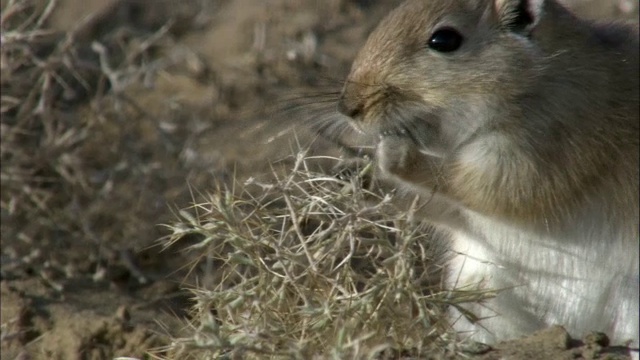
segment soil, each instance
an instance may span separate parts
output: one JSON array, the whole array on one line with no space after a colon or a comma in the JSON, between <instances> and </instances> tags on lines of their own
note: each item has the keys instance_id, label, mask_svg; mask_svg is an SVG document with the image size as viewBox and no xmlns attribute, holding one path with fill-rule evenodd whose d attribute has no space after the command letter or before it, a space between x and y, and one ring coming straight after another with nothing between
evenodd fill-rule
<instances>
[{"instance_id":1,"label":"soil","mask_svg":"<svg viewBox=\"0 0 640 360\"><path fill-rule=\"evenodd\" d=\"M148 351L162 353L162 348L183 333L191 303L188 284L197 282L197 270L189 267L190 258L174 249L163 250L155 241L168 233L161 225L175 220L173 210L190 205L193 190L206 192L215 182L233 177L244 178L270 172L270 162L285 159L297 148L314 141L317 154L335 152L331 145L313 136L304 117L321 117L332 111L337 92L356 52L378 21L401 1L349 0L274 0L150 1L58 0L47 26L59 32L72 31L87 16L98 14L91 31L76 34L78 41L88 42L115 28L156 31L172 20L167 37L154 56L168 60L151 85L140 82L127 85L120 94L130 108L133 133L119 144L112 143L108 133L119 131L106 125L100 132L89 134L99 145L82 153L101 189L109 189L109 196L79 199L80 211L70 205L63 210L77 215L95 214L87 228L45 233L34 230L28 218L14 218L2 207L2 359L112 359L119 356L146 358ZM554 359L597 358L622 352L595 334L581 341L572 339L562 328L552 328L526 339L504 343L491 348L469 349L469 356L484 359ZM572 1L566 1L586 17L611 19L638 19L638 1ZM95 93L71 98L60 115L77 122L95 112ZM117 162L106 154L123 154ZM110 212L104 216L101 206Z\"/></svg>"}]
</instances>

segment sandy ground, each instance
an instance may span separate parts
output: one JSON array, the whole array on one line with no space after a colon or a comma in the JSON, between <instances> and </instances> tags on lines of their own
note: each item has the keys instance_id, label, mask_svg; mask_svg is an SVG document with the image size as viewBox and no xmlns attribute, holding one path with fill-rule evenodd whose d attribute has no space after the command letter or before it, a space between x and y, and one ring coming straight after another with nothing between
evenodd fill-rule
<instances>
[{"instance_id":1,"label":"sandy ground","mask_svg":"<svg viewBox=\"0 0 640 360\"><path fill-rule=\"evenodd\" d=\"M88 135L96 144L81 151L80 160L91 169L92 190L60 205L60 212L77 212L72 217L89 219L86 226L36 228L27 217L16 217L3 202L2 217L2 359L111 359L117 356L144 357L147 350L160 349L184 331L184 318L189 316L189 293L182 285L196 282L197 269L189 273L188 258L172 249L163 252L154 242L166 234L166 230L158 225L175 220L172 210L189 205L191 188L205 191L215 180L256 175L269 171L269 162L286 158L300 143L307 144L314 138L302 119L304 114L326 114L334 109L335 96L356 52L380 18L400 1L330 0L297 0L139 1L59 0L47 24L56 31L71 31L90 14L110 14L77 38L86 43L118 27L124 34L155 33L170 20L173 24L153 56L166 60L151 83L130 83L121 91L127 114L121 122L105 123ZM554 359L595 358L601 356L604 343L596 338L573 340L558 327L527 339L503 344L493 349L471 349L469 354L481 359ZM585 16L596 18L637 18L637 1L573 1L567 1ZM74 123L96 114L96 94L72 97L58 115ZM316 152L331 152L330 146L316 139Z\"/></svg>"}]
</instances>

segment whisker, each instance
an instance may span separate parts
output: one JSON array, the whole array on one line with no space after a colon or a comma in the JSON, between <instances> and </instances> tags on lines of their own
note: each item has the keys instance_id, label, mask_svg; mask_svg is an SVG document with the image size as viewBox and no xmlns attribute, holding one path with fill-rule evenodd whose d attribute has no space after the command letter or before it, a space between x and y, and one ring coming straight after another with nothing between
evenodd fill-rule
<instances>
[{"instance_id":1,"label":"whisker","mask_svg":"<svg viewBox=\"0 0 640 360\"><path fill-rule=\"evenodd\" d=\"M302 94L294 96L288 97L282 97L281 99L285 101L294 101L308 99L326 98L337 99L340 93L341 92L325 92L321 93L316 93Z\"/></svg>"},{"instance_id":2,"label":"whisker","mask_svg":"<svg viewBox=\"0 0 640 360\"><path fill-rule=\"evenodd\" d=\"M346 84L353 84L366 87L376 87L385 88L386 86L382 84L374 83L368 83L357 81L350 79L348 79L343 82Z\"/></svg>"}]
</instances>

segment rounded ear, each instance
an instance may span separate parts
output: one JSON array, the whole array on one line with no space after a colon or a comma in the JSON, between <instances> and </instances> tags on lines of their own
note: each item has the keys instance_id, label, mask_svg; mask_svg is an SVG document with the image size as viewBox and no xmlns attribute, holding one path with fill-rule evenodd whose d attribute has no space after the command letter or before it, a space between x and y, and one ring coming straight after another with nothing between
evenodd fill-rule
<instances>
[{"instance_id":1,"label":"rounded ear","mask_svg":"<svg viewBox=\"0 0 640 360\"><path fill-rule=\"evenodd\" d=\"M502 27L511 31L528 35L535 27L538 23L541 17L545 0L494 0L494 7L500 23Z\"/></svg>"}]
</instances>

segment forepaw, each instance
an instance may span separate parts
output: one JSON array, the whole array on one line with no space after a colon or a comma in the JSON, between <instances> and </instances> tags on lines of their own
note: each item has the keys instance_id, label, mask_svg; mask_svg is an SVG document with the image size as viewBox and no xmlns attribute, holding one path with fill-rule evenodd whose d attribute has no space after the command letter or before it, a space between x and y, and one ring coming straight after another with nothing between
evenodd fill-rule
<instances>
[{"instance_id":1,"label":"forepaw","mask_svg":"<svg viewBox=\"0 0 640 360\"><path fill-rule=\"evenodd\" d=\"M418 148L411 139L395 134L382 134L377 147L377 155L378 166L385 175L397 176L404 179L414 171L418 165L421 154Z\"/></svg>"},{"instance_id":2,"label":"forepaw","mask_svg":"<svg viewBox=\"0 0 640 360\"><path fill-rule=\"evenodd\" d=\"M370 170L372 167L372 162L370 158L367 157L363 158L350 158L342 160L331 169L335 177L346 182L358 184L357 185L362 188L369 189L372 185L372 171Z\"/></svg>"}]
</instances>

